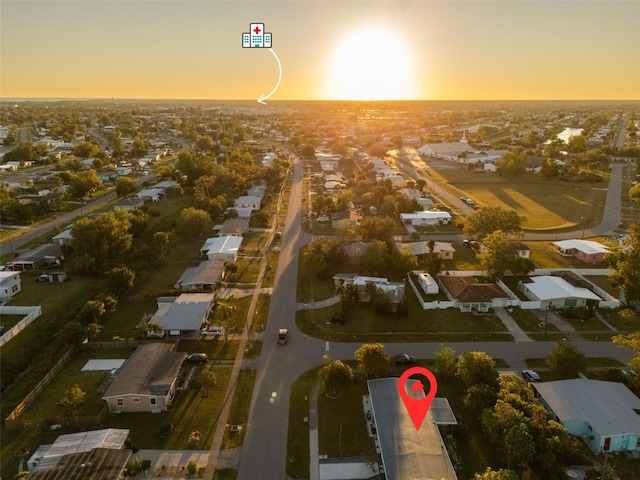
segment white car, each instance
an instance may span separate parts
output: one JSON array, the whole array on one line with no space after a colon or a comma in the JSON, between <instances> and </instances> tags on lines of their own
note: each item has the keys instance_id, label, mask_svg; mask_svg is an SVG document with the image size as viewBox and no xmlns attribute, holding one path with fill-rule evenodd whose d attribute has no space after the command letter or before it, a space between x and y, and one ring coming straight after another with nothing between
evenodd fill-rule
<instances>
[{"instance_id":1,"label":"white car","mask_svg":"<svg viewBox=\"0 0 640 480\"><path fill-rule=\"evenodd\" d=\"M210 326L202 331L202 335L207 336L213 336L217 337L221 335L224 335L225 331L223 327L219 326Z\"/></svg>"}]
</instances>

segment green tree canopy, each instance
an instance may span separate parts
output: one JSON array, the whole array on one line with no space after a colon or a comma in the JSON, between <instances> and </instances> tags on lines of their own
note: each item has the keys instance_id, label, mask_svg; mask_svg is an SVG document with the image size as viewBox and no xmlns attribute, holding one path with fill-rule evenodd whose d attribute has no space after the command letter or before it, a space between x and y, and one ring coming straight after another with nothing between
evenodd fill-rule
<instances>
[{"instance_id":1,"label":"green tree canopy","mask_svg":"<svg viewBox=\"0 0 640 480\"><path fill-rule=\"evenodd\" d=\"M79 144L75 145L72 151L74 155L83 158L87 158L94 157L100 153L100 148L96 144L89 142L84 142Z\"/></svg>"},{"instance_id":2,"label":"green tree canopy","mask_svg":"<svg viewBox=\"0 0 640 480\"><path fill-rule=\"evenodd\" d=\"M628 366L633 370L640 373L640 333L639 332L623 335L617 335L611 338L614 344L620 347L627 347L632 349L635 353L635 355L630 362Z\"/></svg>"},{"instance_id":3,"label":"green tree canopy","mask_svg":"<svg viewBox=\"0 0 640 480\"><path fill-rule=\"evenodd\" d=\"M517 236L521 234L522 230L522 223L526 221L526 217L522 217L514 210L508 210L500 206L487 206L473 212L467 217L464 227L464 234L469 237L474 237L481 242L487 235L499 229L507 235Z\"/></svg>"},{"instance_id":4,"label":"green tree canopy","mask_svg":"<svg viewBox=\"0 0 640 480\"><path fill-rule=\"evenodd\" d=\"M442 346L436 351L434 361L435 359L435 365L434 372L437 377L439 382L446 382L451 380L455 377L457 370L457 359L455 350L453 348Z\"/></svg>"},{"instance_id":5,"label":"green tree canopy","mask_svg":"<svg viewBox=\"0 0 640 480\"><path fill-rule=\"evenodd\" d=\"M488 466L484 473L478 473L474 474L473 480L520 480L515 472L511 470L501 469L496 471L491 469Z\"/></svg>"},{"instance_id":6,"label":"green tree canopy","mask_svg":"<svg viewBox=\"0 0 640 480\"><path fill-rule=\"evenodd\" d=\"M122 298L126 292L132 288L134 284L136 276L134 271L128 267L124 266L116 267L106 272L105 277L107 283L107 287L110 293L112 293L118 298Z\"/></svg>"},{"instance_id":7,"label":"green tree canopy","mask_svg":"<svg viewBox=\"0 0 640 480\"><path fill-rule=\"evenodd\" d=\"M621 289L623 294L626 305L640 304L640 225L634 223L627 233L624 242L624 248L618 249L608 254L606 258L611 270L609 277L611 285Z\"/></svg>"},{"instance_id":8,"label":"green tree canopy","mask_svg":"<svg viewBox=\"0 0 640 480\"><path fill-rule=\"evenodd\" d=\"M75 222L72 228L72 234L74 239L73 248L73 264L75 269L88 273L95 273L102 272L125 262L126 255L131 249L133 236L129 231L131 226L130 213L123 210L117 210L100 215L95 219L81 218Z\"/></svg>"},{"instance_id":9,"label":"green tree canopy","mask_svg":"<svg viewBox=\"0 0 640 480\"><path fill-rule=\"evenodd\" d=\"M98 178L95 170L92 169L80 172L77 174L71 174L69 177L69 194L73 199L81 200L102 185L102 181Z\"/></svg>"},{"instance_id":10,"label":"green tree canopy","mask_svg":"<svg viewBox=\"0 0 640 480\"><path fill-rule=\"evenodd\" d=\"M396 223L392 218L379 216L367 216L362 220L358 226L357 231L365 242L376 240L384 241L388 241L395 230Z\"/></svg>"},{"instance_id":11,"label":"green tree canopy","mask_svg":"<svg viewBox=\"0 0 640 480\"><path fill-rule=\"evenodd\" d=\"M384 345L379 343L373 344L364 344L356 350L354 355L360 368L364 370L367 377L380 378L388 375L392 365L392 360L390 355L386 353Z\"/></svg>"},{"instance_id":12,"label":"green tree canopy","mask_svg":"<svg viewBox=\"0 0 640 480\"><path fill-rule=\"evenodd\" d=\"M80 388L78 384L75 384L72 388L66 391L63 396L58 402L57 405L64 409L68 413L75 417L82 415L82 407L85 401L86 393Z\"/></svg>"},{"instance_id":13,"label":"green tree canopy","mask_svg":"<svg viewBox=\"0 0 640 480\"><path fill-rule=\"evenodd\" d=\"M527 156L526 151L521 147L518 146L509 152L505 154L497 161L496 165L498 174L508 177L516 177L526 174Z\"/></svg>"},{"instance_id":14,"label":"green tree canopy","mask_svg":"<svg viewBox=\"0 0 640 480\"><path fill-rule=\"evenodd\" d=\"M338 398L342 389L347 387L353 383L353 376L352 369L341 361L340 360L336 360L330 362L321 369L319 373L320 382L325 391L325 395L329 398Z\"/></svg>"},{"instance_id":15,"label":"green tree canopy","mask_svg":"<svg viewBox=\"0 0 640 480\"><path fill-rule=\"evenodd\" d=\"M131 179L127 177L123 176L118 178L116 182L116 194L120 197L125 197L131 194L136 192L138 188L135 182Z\"/></svg>"},{"instance_id":16,"label":"green tree canopy","mask_svg":"<svg viewBox=\"0 0 640 480\"><path fill-rule=\"evenodd\" d=\"M486 384L497 389L498 385L498 375L496 369L495 361L489 355L484 352L473 351L465 353L459 356L457 367L457 374L463 383L468 387L478 384Z\"/></svg>"},{"instance_id":17,"label":"green tree canopy","mask_svg":"<svg viewBox=\"0 0 640 480\"><path fill-rule=\"evenodd\" d=\"M209 214L204 210L197 209L192 206L181 211L177 220L176 226L178 231L181 236L201 236L210 230L212 226L212 222Z\"/></svg>"},{"instance_id":18,"label":"green tree canopy","mask_svg":"<svg viewBox=\"0 0 640 480\"><path fill-rule=\"evenodd\" d=\"M560 378L566 379L571 378L577 378L581 372L586 372L587 360L585 354L579 351L575 345L565 341L557 343L553 350L549 354L546 359L546 365L553 374Z\"/></svg>"},{"instance_id":19,"label":"green tree canopy","mask_svg":"<svg viewBox=\"0 0 640 480\"><path fill-rule=\"evenodd\" d=\"M504 232L500 230L497 230L483 238L483 251L477 255L477 257L483 269L492 280L502 277L509 266L510 262L514 255L508 244L507 238Z\"/></svg>"}]
</instances>

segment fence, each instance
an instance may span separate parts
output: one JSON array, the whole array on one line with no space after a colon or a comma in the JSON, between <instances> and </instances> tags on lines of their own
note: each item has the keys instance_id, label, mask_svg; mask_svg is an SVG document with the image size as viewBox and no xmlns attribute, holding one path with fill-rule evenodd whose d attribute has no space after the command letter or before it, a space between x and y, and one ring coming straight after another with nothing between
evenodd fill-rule
<instances>
[{"instance_id":1,"label":"fence","mask_svg":"<svg viewBox=\"0 0 640 480\"><path fill-rule=\"evenodd\" d=\"M4 314L7 315L19 315L26 314L26 316L4 334L0 338L0 347L7 343L9 341L22 330L25 328L37 318L41 315L41 306L2 306L0 309L0 316Z\"/></svg>"},{"instance_id":2,"label":"fence","mask_svg":"<svg viewBox=\"0 0 640 480\"><path fill-rule=\"evenodd\" d=\"M454 308L455 306L455 302L447 301L441 301L437 300L429 302L424 301L419 291L418 292L418 287L414 284L413 280L410 275L407 276L408 282L412 289L418 301L424 310Z\"/></svg>"},{"instance_id":3,"label":"fence","mask_svg":"<svg viewBox=\"0 0 640 480\"><path fill-rule=\"evenodd\" d=\"M75 348L70 348L63 356L36 386L35 386L6 418L5 423L7 430L12 431L21 430L25 427L23 419L20 418L28 406L32 404L35 400L43 391L48 384L49 384L72 357L75 352Z\"/></svg>"},{"instance_id":4,"label":"fence","mask_svg":"<svg viewBox=\"0 0 640 480\"><path fill-rule=\"evenodd\" d=\"M109 408L106 402L98 415L72 416L57 416L52 421L52 425L60 425L64 428L70 428L80 430L98 429L102 428L106 420L109 410Z\"/></svg>"},{"instance_id":5,"label":"fence","mask_svg":"<svg viewBox=\"0 0 640 480\"><path fill-rule=\"evenodd\" d=\"M128 341L112 341L94 342L90 342L82 344L81 348L91 350L99 350L126 349L137 348L138 346L148 342L140 341L126 340ZM162 339L154 340L155 341L162 341ZM175 343L175 340L172 340L171 343Z\"/></svg>"}]
</instances>

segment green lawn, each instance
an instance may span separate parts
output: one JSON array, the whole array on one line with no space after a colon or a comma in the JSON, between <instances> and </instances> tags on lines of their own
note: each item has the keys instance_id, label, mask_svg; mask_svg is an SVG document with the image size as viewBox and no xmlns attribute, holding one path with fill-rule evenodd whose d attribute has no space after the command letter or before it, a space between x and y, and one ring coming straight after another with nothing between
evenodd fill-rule
<instances>
[{"instance_id":1,"label":"green lawn","mask_svg":"<svg viewBox=\"0 0 640 480\"><path fill-rule=\"evenodd\" d=\"M268 253L267 265L261 286L264 288L269 288L273 287L273 284L277 267L278 259L279 255L278 251L270 251L269 255Z\"/></svg>"},{"instance_id":2,"label":"green lawn","mask_svg":"<svg viewBox=\"0 0 640 480\"><path fill-rule=\"evenodd\" d=\"M312 389L316 382L318 372L321 366L308 371L297 379L291 387L288 428L286 474L295 479L301 479L309 478L309 461L310 457L309 448L309 422L304 420L309 417L309 404L308 400Z\"/></svg>"},{"instance_id":3,"label":"green lawn","mask_svg":"<svg viewBox=\"0 0 640 480\"><path fill-rule=\"evenodd\" d=\"M522 309L515 307L509 314L525 332L543 333L543 328L538 325L544 322L537 317L533 311ZM559 330L554 324L547 322L547 332L557 332Z\"/></svg>"},{"instance_id":4,"label":"green lawn","mask_svg":"<svg viewBox=\"0 0 640 480\"><path fill-rule=\"evenodd\" d=\"M213 477L213 480L236 480L238 472L238 470L226 468L228 469L215 470Z\"/></svg>"},{"instance_id":5,"label":"green lawn","mask_svg":"<svg viewBox=\"0 0 640 480\"><path fill-rule=\"evenodd\" d=\"M633 311L635 319L627 320L620 316L619 310L601 310L600 314L603 314L608 323L615 327L619 332L627 332L640 331L640 313Z\"/></svg>"},{"instance_id":6,"label":"green lawn","mask_svg":"<svg viewBox=\"0 0 640 480\"><path fill-rule=\"evenodd\" d=\"M267 323L270 304L271 296L267 294L260 294L258 298L251 328L251 332L261 332L265 330Z\"/></svg>"},{"instance_id":7,"label":"green lawn","mask_svg":"<svg viewBox=\"0 0 640 480\"><path fill-rule=\"evenodd\" d=\"M204 398L199 390L189 389L177 395L173 406L169 411L158 414L146 413L125 413L108 415L106 424L107 428L130 428L130 437L139 448L150 449L187 449L188 440L191 433L197 431L201 432L201 441L196 449L208 449L212 442L218 417L222 408L225 395L232 368L216 366L215 371L217 378L215 387L209 390L209 395ZM161 438L159 431L160 425L165 422L172 423L175 427L173 434L167 439Z\"/></svg>"},{"instance_id":8,"label":"green lawn","mask_svg":"<svg viewBox=\"0 0 640 480\"><path fill-rule=\"evenodd\" d=\"M587 358L587 369L598 369L616 367L624 367L623 363L615 359L606 357L594 357L592 358ZM552 373L545 371L546 367L546 358L528 358L524 360L529 368L537 368L542 369L542 372L538 372L544 381L557 380Z\"/></svg>"},{"instance_id":9,"label":"green lawn","mask_svg":"<svg viewBox=\"0 0 640 480\"><path fill-rule=\"evenodd\" d=\"M241 432L231 432L228 428L225 432L222 445L222 449L234 448L242 445L246 431L248 415L255 381L255 370L251 369L241 369L237 381L234 396L227 422L230 425L241 425Z\"/></svg>"},{"instance_id":10,"label":"green lawn","mask_svg":"<svg viewBox=\"0 0 640 480\"><path fill-rule=\"evenodd\" d=\"M607 276L585 276L585 278L594 284L601 288L615 298L619 298L619 289L611 286Z\"/></svg>"},{"instance_id":11,"label":"green lawn","mask_svg":"<svg viewBox=\"0 0 640 480\"><path fill-rule=\"evenodd\" d=\"M479 206L489 205L494 206L500 205L528 218L523 227L528 230L542 230L546 229L563 230L575 228L581 224L581 217L584 217L586 227L596 225L601 219L605 201L608 177L602 182L593 184L589 183L570 183L558 181L545 181L538 176L529 174L518 178L507 178L494 174L470 172L465 169L443 169L435 171L429 169L440 186L446 188L458 196L462 195L472 197Z\"/></svg>"},{"instance_id":12,"label":"green lawn","mask_svg":"<svg viewBox=\"0 0 640 480\"><path fill-rule=\"evenodd\" d=\"M375 447L373 439L368 436L366 420L361 397L368 394L366 379L363 374L355 375L354 382L350 387L341 390L340 397L336 399L328 399L322 390L318 393L319 439L319 455L327 455L331 458L356 457L375 458Z\"/></svg>"},{"instance_id":13,"label":"green lawn","mask_svg":"<svg viewBox=\"0 0 640 480\"><path fill-rule=\"evenodd\" d=\"M349 313L344 326L331 320L339 315L341 306L337 305L322 309L298 311L296 317L297 326L304 332L316 337L332 341L352 341L357 337L358 341L373 342L465 341L481 340L486 341L511 341L512 337L499 319L492 315L475 315L471 313L463 313L456 309L436 310L423 310L412 294L409 298L409 314L406 319L393 314L379 315L365 303L356 304Z\"/></svg>"},{"instance_id":14,"label":"green lawn","mask_svg":"<svg viewBox=\"0 0 640 480\"><path fill-rule=\"evenodd\" d=\"M212 337L204 337L197 340L180 340L177 350L178 351L189 353L199 352L206 353L211 361L226 360L235 360L240 342L239 340L231 340L225 341L223 337L216 339Z\"/></svg>"},{"instance_id":15,"label":"green lawn","mask_svg":"<svg viewBox=\"0 0 640 480\"><path fill-rule=\"evenodd\" d=\"M255 256L247 257L239 257L236 263L237 269L237 273L226 279L229 283L252 284L257 282L262 257Z\"/></svg>"},{"instance_id":16,"label":"green lawn","mask_svg":"<svg viewBox=\"0 0 640 480\"><path fill-rule=\"evenodd\" d=\"M471 248L466 248L460 244L453 243L455 250L454 255L452 260L444 260L444 270L481 270L481 267L476 258L476 250Z\"/></svg>"}]
</instances>

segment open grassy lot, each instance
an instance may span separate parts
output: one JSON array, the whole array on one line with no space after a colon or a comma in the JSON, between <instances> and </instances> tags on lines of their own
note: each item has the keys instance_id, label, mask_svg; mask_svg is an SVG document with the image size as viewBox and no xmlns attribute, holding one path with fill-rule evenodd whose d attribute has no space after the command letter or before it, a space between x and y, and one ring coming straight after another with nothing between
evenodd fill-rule
<instances>
[{"instance_id":1,"label":"open grassy lot","mask_svg":"<svg viewBox=\"0 0 640 480\"><path fill-rule=\"evenodd\" d=\"M247 256L258 256L264 253L264 248L268 239L270 232L266 231L260 232L247 232L244 237L241 249L240 250L241 254Z\"/></svg>"},{"instance_id":2,"label":"open grassy lot","mask_svg":"<svg viewBox=\"0 0 640 480\"><path fill-rule=\"evenodd\" d=\"M619 298L619 289L612 286L611 285L607 276L585 276L585 278L611 295L615 298Z\"/></svg>"},{"instance_id":3,"label":"open grassy lot","mask_svg":"<svg viewBox=\"0 0 640 480\"><path fill-rule=\"evenodd\" d=\"M470 172L465 169L445 168L429 171L441 187L446 188L457 196L464 195L472 198L479 205L500 205L508 209L513 209L528 219L523 226L528 230L538 230L551 229L560 230L574 228L581 222L580 218L584 217L586 226L596 225L602 216L606 194L608 176L603 182L594 184L584 183L579 184L556 181L545 181L538 176L529 174L519 178L507 178L494 174Z\"/></svg>"},{"instance_id":4,"label":"open grassy lot","mask_svg":"<svg viewBox=\"0 0 640 480\"><path fill-rule=\"evenodd\" d=\"M368 436L366 421L362 405L362 395L369 395L364 374L356 374L354 378L354 383L349 387L341 390L339 399L327 399L322 389L318 395L318 405L319 427L318 434L320 455L327 455L332 458L353 457L363 457L375 459L375 447L373 439Z\"/></svg>"},{"instance_id":5,"label":"open grassy lot","mask_svg":"<svg viewBox=\"0 0 640 480\"><path fill-rule=\"evenodd\" d=\"M308 400L317 379L317 374L321 367L318 367L308 371L297 379L291 387L289 413L287 444L287 453L286 474L295 479L303 478L309 478L309 422L304 420L309 417L309 404Z\"/></svg>"},{"instance_id":6,"label":"open grassy lot","mask_svg":"<svg viewBox=\"0 0 640 480\"><path fill-rule=\"evenodd\" d=\"M436 310L422 310L414 296L409 296L409 317L403 318L393 314L379 315L365 303L356 304L348 314L344 326L331 320L340 313L341 306L337 305L323 309L299 311L296 317L297 326L307 334L327 340L336 341L352 341L357 337L358 341L369 342L448 341L511 341L512 337L499 319L492 315L475 315L471 313L463 313L456 309Z\"/></svg>"},{"instance_id":7,"label":"open grassy lot","mask_svg":"<svg viewBox=\"0 0 640 480\"><path fill-rule=\"evenodd\" d=\"M188 440L191 433L197 431L201 432L201 441L196 449L208 449L211 444L219 415L223 405L224 397L232 368L216 366L215 371L217 377L215 387L209 389L209 395L204 397L199 390L189 389L177 395L173 406L170 411L158 414L146 413L125 413L108 415L106 425L110 428L130 428L130 437L139 448L164 449L187 449ZM175 429L169 438L163 439L159 434L160 424L168 422L174 425Z\"/></svg>"},{"instance_id":8,"label":"open grassy lot","mask_svg":"<svg viewBox=\"0 0 640 480\"><path fill-rule=\"evenodd\" d=\"M444 270L480 270L481 266L476 258L476 250L472 248L466 248L460 244L456 243L452 243L455 249L454 258L450 260L444 260Z\"/></svg>"},{"instance_id":9,"label":"open grassy lot","mask_svg":"<svg viewBox=\"0 0 640 480\"><path fill-rule=\"evenodd\" d=\"M629 332L640 331L640 313L632 311L634 313L634 317L630 319L627 319L620 315L620 310L601 310L600 313L604 316L608 323L615 327L619 332Z\"/></svg>"},{"instance_id":10,"label":"open grassy lot","mask_svg":"<svg viewBox=\"0 0 640 480\"><path fill-rule=\"evenodd\" d=\"M227 278L228 283L251 284L255 284L258 278L259 270L262 257L254 256L245 256L237 258L236 265L238 269L236 273Z\"/></svg>"},{"instance_id":11,"label":"open grassy lot","mask_svg":"<svg viewBox=\"0 0 640 480\"><path fill-rule=\"evenodd\" d=\"M101 398L103 392L102 385L110 372L82 372L81 369L88 360L96 358L127 358L133 351L129 349L120 350L84 350L77 353L61 371L23 415L28 427L21 431L7 432L2 422L2 446L0 450L1 458L0 469L9 479L8 472L13 471L17 474L18 464L14 455L24 448L34 452L40 444L52 443L61 432L50 432L48 426L57 415L64 415L64 411L56 404L68 390L77 384L86 394L83 412L90 415L98 414L104 406L104 402ZM3 414L3 419L9 413L8 409Z\"/></svg>"},{"instance_id":12,"label":"open grassy lot","mask_svg":"<svg viewBox=\"0 0 640 480\"><path fill-rule=\"evenodd\" d=\"M239 374L236 385L233 399L227 423L230 425L241 425L241 432L231 432L229 428L225 432L222 445L223 449L233 448L242 445L244 438L255 379L255 370L251 369L242 369Z\"/></svg>"},{"instance_id":13,"label":"open grassy lot","mask_svg":"<svg viewBox=\"0 0 640 480\"><path fill-rule=\"evenodd\" d=\"M624 364L616 359L604 357L595 357L591 358L587 358L587 369L599 369L617 367L624 367ZM551 372L545 371L546 367L546 358L527 358L525 360L528 367L540 369L543 371L538 371L543 381L550 381L558 379Z\"/></svg>"},{"instance_id":14,"label":"open grassy lot","mask_svg":"<svg viewBox=\"0 0 640 480\"><path fill-rule=\"evenodd\" d=\"M541 320L537 317L533 311L515 307L508 313L525 332L543 333L543 327L540 327ZM547 332L556 332L559 330L554 324L547 322Z\"/></svg>"}]
</instances>

